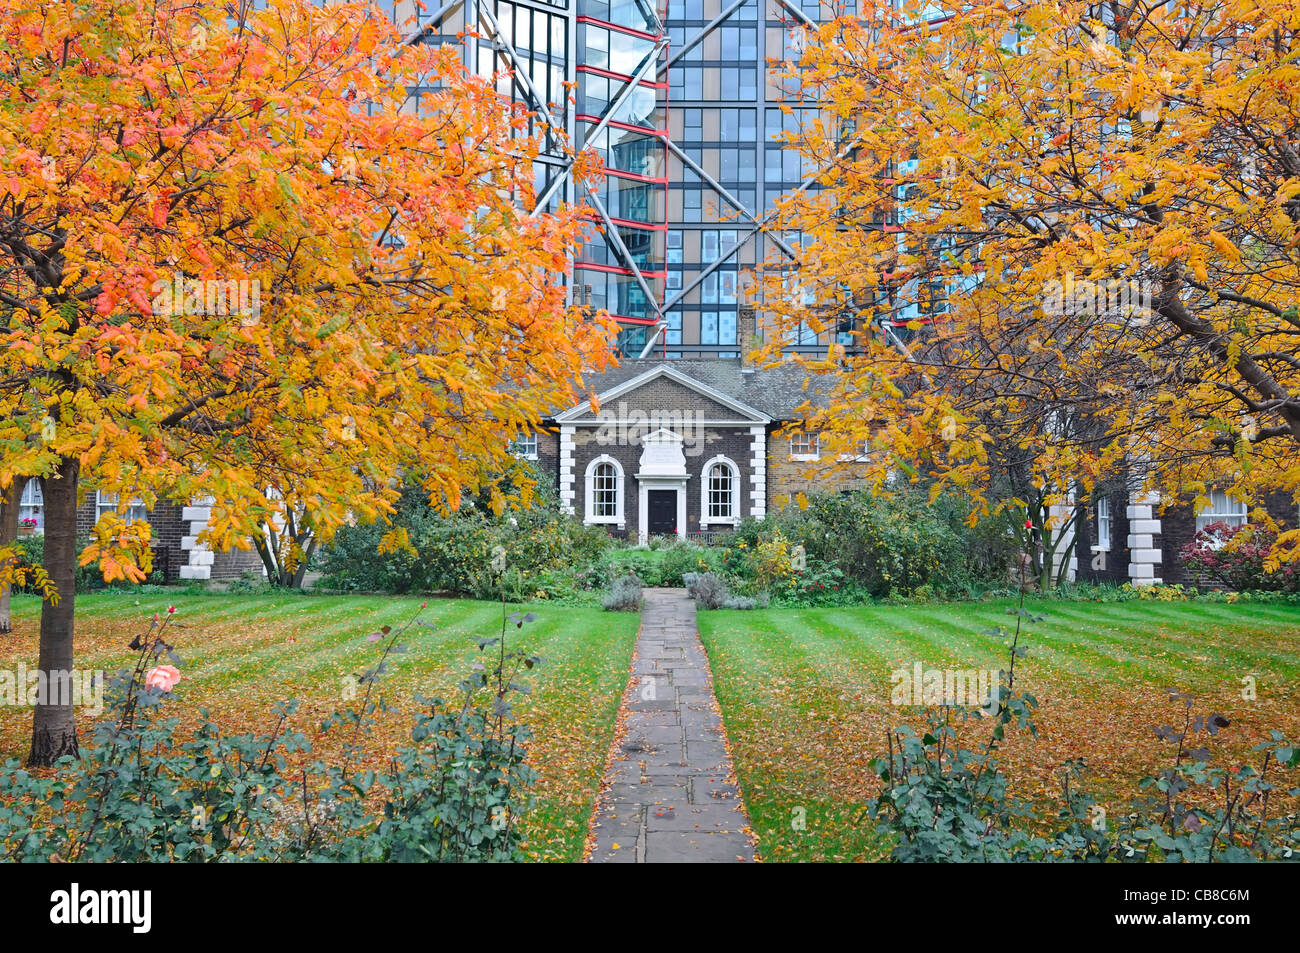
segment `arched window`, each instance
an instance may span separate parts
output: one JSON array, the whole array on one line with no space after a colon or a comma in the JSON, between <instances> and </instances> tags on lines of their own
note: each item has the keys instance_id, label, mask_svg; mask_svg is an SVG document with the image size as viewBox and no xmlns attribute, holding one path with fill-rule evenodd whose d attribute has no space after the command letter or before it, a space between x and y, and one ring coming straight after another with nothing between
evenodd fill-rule
<instances>
[{"instance_id":1,"label":"arched window","mask_svg":"<svg viewBox=\"0 0 1300 953\"><path fill-rule=\"evenodd\" d=\"M623 473L621 465L609 455L601 455L589 464L586 471L586 523L623 523Z\"/></svg>"},{"instance_id":2,"label":"arched window","mask_svg":"<svg viewBox=\"0 0 1300 953\"><path fill-rule=\"evenodd\" d=\"M701 524L738 522L740 515L740 482L738 469L733 462L724 457L715 457L706 463L703 469L702 504Z\"/></svg>"},{"instance_id":3,"label":"arched window","mask_svg":"<svg viewBox=\"0 0 1300 953\"><path fill-rule=\"evenodd\" d=\"M616 517L617 513L618 476L615 467L609 463L601 463L596 466L593 477L593 516L600 518Z\"/></svg>"}]
</instances>

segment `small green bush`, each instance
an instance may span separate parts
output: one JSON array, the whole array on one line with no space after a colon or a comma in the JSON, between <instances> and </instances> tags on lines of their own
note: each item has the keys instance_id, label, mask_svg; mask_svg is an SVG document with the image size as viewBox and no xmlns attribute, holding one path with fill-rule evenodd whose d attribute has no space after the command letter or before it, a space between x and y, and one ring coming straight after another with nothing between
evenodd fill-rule
<instances>
[{"instance_id":1,"label":"small green bush","mask_svg":"<svg viewBox=\"0 0 1300 953\"><path fill-rule=\"evenodd\" d=\"M716 573L705 572L703 573L687 573L684 580L688 594L700 609L718 609L723 607L732 596L724 579Z\"/></svg>"},{"instance_id":2,"label":"small green bush","mask_svg":"<svg viewBox=\"0 0 1300 953\"><path fill-rule=\"evenodd\" d=\"M602 599L603 608L608 611L640 611L642 604L642 585L640 580L632 573L617 577L613 582L609 592Z\"/></svg>"},{"instance_id":3,"label":"small green bush","mask_svg":"<svg viewBox=\"0 0 1300 953\"><path fill-rule=\"evenodd\" d=\"M678 542L665 551L660 567L660 585L672 587L685 587L685 574L719 572L721 563L722 551L689 542Z\"/></svg>"},{"instance_id":4,"label":"small green bush","mask_svg":"<svg viewBox=\"0 0 1300 953\"><path fill-rule=\"evenodd\" d=\"M746 519L726 541L720 567L729 578L741 580L738 587L756 592L769 590L777 602L834 605L889 598L909 598L919 592L921 601L966 595L972 590L995 584L1004 586L1016 543L1005 516L982 521L975 529L966 525L963 500L943 495L932 503L926 494L902 490L891 496L876 496L864 491L840 494L818 494L809 498L806 509L791 505L759 520Z\"/></svg>"}]
</instances>

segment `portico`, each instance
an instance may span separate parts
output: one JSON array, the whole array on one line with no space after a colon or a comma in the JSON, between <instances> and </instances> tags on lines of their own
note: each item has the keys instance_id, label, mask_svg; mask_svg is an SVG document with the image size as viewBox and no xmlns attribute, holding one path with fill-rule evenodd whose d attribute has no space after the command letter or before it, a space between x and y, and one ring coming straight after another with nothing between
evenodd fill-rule
<instances>
[{"instance_id":1,"label":"portico","mask_svg":"<svg viewBox=\"0 0 1300 953\"><path fill-rule=\"evenodd\" d=\"M690 475L687 470L682 436L664 427L645 436L638 471L634 474L638 484L638 541L643 543L652 535L675 535L685 539L687 524L687 485Z\"/></svg>"}]
</instances>

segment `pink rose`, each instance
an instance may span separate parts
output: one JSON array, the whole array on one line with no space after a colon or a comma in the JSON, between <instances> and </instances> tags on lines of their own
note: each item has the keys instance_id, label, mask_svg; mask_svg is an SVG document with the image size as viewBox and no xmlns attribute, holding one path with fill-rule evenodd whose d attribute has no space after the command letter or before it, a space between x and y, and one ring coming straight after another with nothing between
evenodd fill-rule
<instances>
[{"instance_id":1,"label":"pink rose","mask_svg":"<svg viewBox=\"0 0 1300 953\"><path fill-rule=\"evenodd\" d=\"M145 687L150 688L156 688L164 692L170 692L175 685L181 680L181 675L178 669L171 665L162 665L154 668L145 675Z\"/></svg>"}]
</instances>

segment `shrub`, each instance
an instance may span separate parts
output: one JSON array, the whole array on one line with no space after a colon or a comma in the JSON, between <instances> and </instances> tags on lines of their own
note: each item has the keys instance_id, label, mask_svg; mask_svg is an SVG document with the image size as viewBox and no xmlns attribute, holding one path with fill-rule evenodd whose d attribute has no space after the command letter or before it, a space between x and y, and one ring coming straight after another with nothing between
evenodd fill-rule
<instances>
[{"instance_id":1,"label":"shrub","mask_svg":"<svg viewBox=\"0 0 1300 953\"><path fill-rule=\"evenodd\" d=\"M688 594L696 603L698 609L718 609L751 610L757 608L766 608L771 601L768 593L762 592L754 596L732 594L724 578L716 573L685 573L685 581Z\"/></svg>"},{"instance_id":2,"label":"shrub","mask_svg":"<svg viewBox=\"0 0 1300 953\"><path fill-rule=\"evenodd\" d=\"M758 591L769 590L781 601L828 602L911 595L919 588L928 587L922 598L961 594L993 583L1004 584L1014 545L1006 515L982 521L974 530L966 525L963 500L943 494L932 503L926 495L907 490L885 497L864 492L813 495L805 508L789 506L760 520L745 519L727 542L724 564L728 574L742 577ZM795 548L803 545L805 569L795 568Z\"/></svg>"},{"instance_id":3,"label":"shrub","mask_svg":"<svg viewBox=\"0 0 1300 953\"><path fill-rule=\"evenodd\" d=\"M691 542L679 542L666 548L659 567L660 573L659 585L674 587L686 586L685 573L717 572L720 568L722 552Z\"/></svg>"},{"instance_id":4,"label":"shrub","mask_svg":"<svg viewBox=\"0 0 1300 953\"><path fill-rule=\"evenodd\" d=\"M227 591L233 593L253 593L269 591L272 587L266 576L261 573L247 571L240 574L238 578L230 581L227 585Z\"/></svg>"},{"instance_id":5,"label":"shrub","mask_svg":"<svg viewBox=\"0 0 1300 953\"><path fill-rule=\"evenodd\" d=\"M640 611L642 603L642 588L641 581L632 573L617 577L613 582L610 591L602 598L602 604L605 610L612 611Z\"/></svg>"},{"instance_id":6,"label":"shrub","mask_svg":"<svg viewBox=\"0 0 1300 953\"><path fill-rule=\"evenodd\" d=\"M1067 761L1061 777L1062 805L1053 818L1010 792L997 755L1009 727L1035 732L1033 718L1038 700L1015 689L1016 660L1025 656L1022 623L1039 619L1022 607L1008 611L1019 616L1014 634L999 625L987 634L1010 639L1010 660L997 691L997 709L989 739L973 748L963 746L957 725L973 716L966 708L955 724L951 708L931 716L923 736L904 726L887 731L888 754L870 762L884 789L863 811L892 842L891 859L904 862L963 861L1161 861L1188 862L1274 860L1291 854L1300 843L1294 819L1269 812L1271 793L1279 787L1268 773L1300 766L1300 750L1277 731L1253 750L1262 756L1259 770L1247 764L1225 769L1212 766L1208 740L1230 725L1221 714L1195 715L1191 697L1173 691L1170 698L1182 711L1181 725L1154 727L1155 736L1176 746L1170 765L1141 781L1141 788L1156 795L1138 799L1111 814L1117 821L1113 829L1094 798L1076 787L1086 768L1082 761Z\"/></svg>"},{"instance_id":7,"label":"shrub","mask_svg":"<svg viewBox=\"0 0 1300 953\"><path fill-rule=\"evenodd\" d=\"M756 585L761 589L784 589L792 581L796 571L790 542L779 529L770 535L759 540L753 551L753 577Z\"/></svg>"},{"instance_id":8,"label":"shrub","mask_svg":"<svg viewBox=\"0 0 1300 953\"><path fill-rule=\"evenodd\" d=\"M1261 591L1300 592L1300 564L1285 561L1273 572L1266 571L1266 563L1277 540L1278 533L1269 527L1252 524L1233 527L1223 522L1215 522L1198 531L1190 542L1181 547L1180 556L1185 568L1193 572L1202 573L1226 586L1240 591L1255 590Z\"/></svg>"},{"instance_id":9,"label":"shrub","mask_svg":"<svg viewBox=\"0 0 1300 953\"><path fill-rule=\"evenodd\" d=\"M170 617L133 642L136 664L110 681L111 718L99 722L82 750L82 759L63 758L53 775L36 777L11 760L0 766L0 857L10 860L117 861L327 860L332 861L475 861L520 859L518 821L537 775L524 763L529 729L516 721L510 704L522 670L540 661L505 647L507 622L521 626L533 616L503 618L501 637L478 641L482 659L463 683L459 703L421 699L427 711L415 719L409 744L388 760L382 772L356 770L363 744L384 706L371 695L390 657L404 650L397 640L419 617L393 633L388 626L366 638L381 649L377 663L356 678L366 691L359 707L334 714L322 728L351 732L340 764L315 764L299 773L286 770L286 754L310 749L305 735L285 729L297 706L290 701L276 707L274 726L263 734L227 735L201 711L202 722L191 738L179 738L179 719L162 715L178 679L180 660L167 640Z\"/></svg>"},{"instance_id":10,"label":"shrub","mask_svg":"<svg viewBox=\"0 0 1300 953\"><path fill-rule=\"evenodd\" d=\"M605 588L619 574L634 573L646 587L684 587L686 574L721 570L724 552L698 545L692 542L674 541L659 544L657 549L639 547L602 552L596 560L577 572L577 583L583 588Z\"/></svg>"},{"instance_id":11,"label":"shrub","mask_svg":"<svg viewBox=\"0 0 1300 953\"><path fill-rule=\"evenodd\" d=\"M619 550L603 554L585 571L579 575L583 580L590 580L592 588L607 589L617 577L630 574L636 576L645 587L656 587L661 585L661 559L656 555L652 555L650 550L638 549Z\"/></svg>"},{"instance_id":12,"label":"shrub","mask_svg":"<svg viewBox=\"0 0 1300 953\"><path fill-rule=\"evenodd\" d=\"M553 575L558 572L572 573L574 565L585 565L609 545L609 536L597 527L587 527L561 510L557 500L542 492L531 507L496 514L470 499L458 513L446 515L429 506L418 488L410 488L404 495L391 527L382 523L343 528L322 557L323 576L316 588L399 593L426 591L445 591L477 598L493 598L503 584L509 599L529 599L540 589L551 594L560 592ZM384 537L394 527L406 530L412 549L380 546ZM492 567L492 554L498 545L504 549L509 570L503 581Z\"/></svg>"},{"instance_id":13,"label":"shrub","mask_svg":"<svg viewBox=\"0 0 1300 953\"><path fill-rule=\"evenodd\" d=\"M703 609L721 609L732 596L723 578L712 572L704 573L688 573L685 581L688 594L696 603L697 607Z\"/></svg>"}]
</instances>

